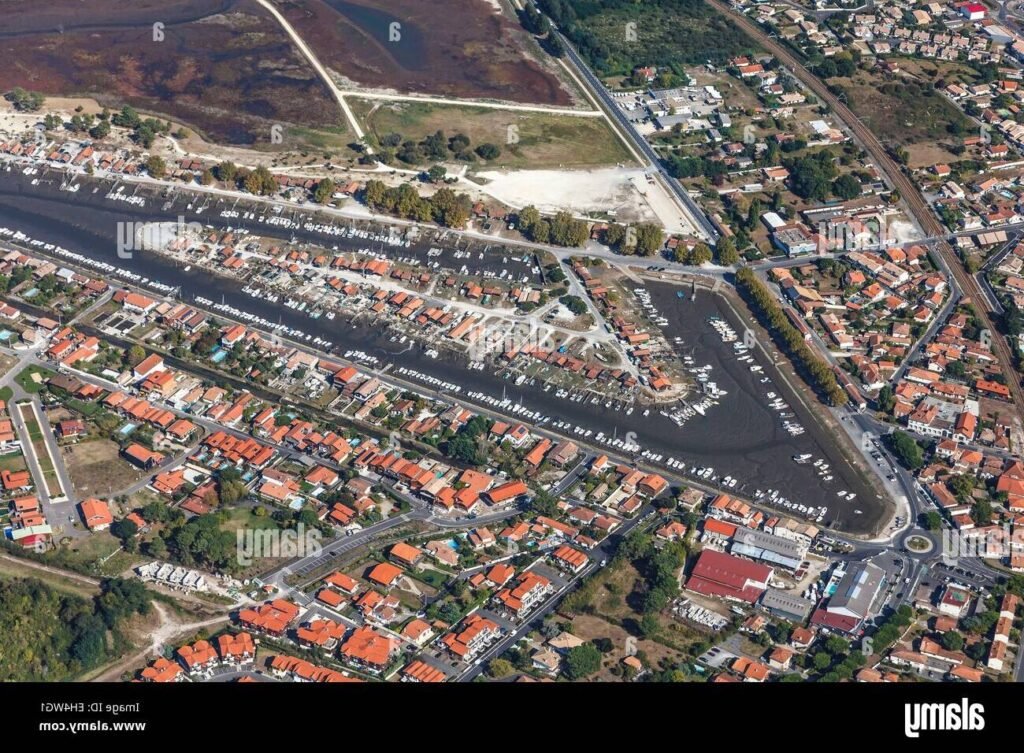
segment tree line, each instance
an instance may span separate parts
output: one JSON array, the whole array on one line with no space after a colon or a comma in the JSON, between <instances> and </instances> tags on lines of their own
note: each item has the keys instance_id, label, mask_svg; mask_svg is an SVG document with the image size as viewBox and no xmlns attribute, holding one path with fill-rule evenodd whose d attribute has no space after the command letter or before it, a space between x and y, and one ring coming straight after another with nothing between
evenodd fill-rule
<instances>
[{"instance_id":1,"label":"tree line","mask_svg":"<svg viewBox=\"0 0 1024 753\"><path fill-rule=\"evenodd\" d=\"M0 672L0 677L7 681L40 681L55 682L69 680L114 658L127 646L121 631L124 622L136 614L147 615L151 607L149 595L142 583L136 580L109 579L103 582L100 593L92 598L63 593L34 578L0 581Z\"/></svg>"},{"instance_id":2,"label":"tree line","mask_svg":"<svg viewBox=\"0 0 1024 753\"><path fill-rule=\"evenodd\" d=\"M736 286L765 326L773 335L811 385L826 397L832 406L841 406L847 404L848 396L839 384L830 365L811 350L800 331L790 322L780 304L775 300L767 287L758 280L755 273L748 268L741 268L736 275Z\"/></svg>"},{"instance_id":3,"label":"tree line","mask_svg":"<svg viewBox=\"0 0 1024 753\"><path fill-rule=\"evenodd\" d=\"M432 196L422 197L413 185L405 183L397 187L389 187L379 180L369 180L362 192L363 201L373 210L421 222L435 222L445 227L462 228L469 219L471 211L471 201L466 194L458 193L447 187L440 188Z\"/></svg>"}]
</instances>

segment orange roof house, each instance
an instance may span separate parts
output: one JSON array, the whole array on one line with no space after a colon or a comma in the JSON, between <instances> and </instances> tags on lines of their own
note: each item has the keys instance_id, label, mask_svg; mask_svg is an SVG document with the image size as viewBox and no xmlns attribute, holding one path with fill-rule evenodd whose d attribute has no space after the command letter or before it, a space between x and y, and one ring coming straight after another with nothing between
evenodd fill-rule
<instances>
[{"instance_id":1,"label":"orange roof house","mask_svg":"<svg viewBox=\"0 0 1024 753\"><path fill-rule=\"evenodd\" d=\"M83 520L88 529L97 531L104 530L112 524L113 518L107 503L99 499L93 498L89 498L80 503L80 509Z\"/></svg>"},{"instance_id":2,"label":"orange roof house","mask_svg":"<svg viewBox=\"0 0 1024 753\"><path fill-rule=\"evenodd\" d=\"M398 650L398 642L368 626L362 626L355 629L341 647L340 652L343 658L376 670L385 668L392 654Z\"/></svg>"},{"instance_id":3,"label":"orange roof house","mask_svg":"<svg viewBox=\"0 0 1024 753\"><path fill-rule=\"evenodd\" d=\"M390 588L403 573L401 569L390 563L382 562L375 566L367 576L369 580L379 585Z\"/></svg>"},{"instance_id":4,"label":"orange roof house","mask_svg":"<svg viewBox=\"0 0 1024 753\"><path fill-rule=\"evenodd\" d=\"M393 545L389 553L389 557L399 563L413 568L423 557L423 551L402 541Z\"/></svg>"}]
</instances>

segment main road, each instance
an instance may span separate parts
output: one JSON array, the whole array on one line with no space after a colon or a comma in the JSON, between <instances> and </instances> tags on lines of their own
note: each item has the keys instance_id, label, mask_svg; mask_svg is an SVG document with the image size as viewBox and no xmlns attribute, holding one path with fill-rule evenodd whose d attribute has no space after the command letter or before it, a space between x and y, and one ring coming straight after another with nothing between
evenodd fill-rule
<instances>
[{"instance_id":1,"label":"main road","mask_svg":"<svg viewBox=\"0 0 1024 753\"><path fill-rule=\"evenodd\" d=\"M555 31L559 36L568 60L596 96L600 105L609 115L613 125L648 161L682 206L691 225L702 233L707 241L716 242L720 235L712 222L683 187L668 171L657 154L646 140L632 126L608 90L574 49L571 43L561 32Z\"/></svg>"}]
</instances>

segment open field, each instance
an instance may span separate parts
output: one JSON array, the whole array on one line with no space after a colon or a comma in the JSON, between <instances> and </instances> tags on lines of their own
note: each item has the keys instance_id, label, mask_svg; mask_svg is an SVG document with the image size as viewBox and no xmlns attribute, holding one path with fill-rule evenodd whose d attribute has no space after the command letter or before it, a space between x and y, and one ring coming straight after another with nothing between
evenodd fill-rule
<instances>
[{"instance_id":1,"label":"open field","mask_svg":"<svg viewBox=\"0 0 1024 753\"><path fill-rule=\"evenodd\" d=\"M621 662L627 655L626 648L631 634L621 627L611 623L598 616L590 615L579 615L571 622L571 632L579 638L589 641L605 638L612 640L613 650L604 655L600 672L588 679L592 681L614 681L618 679L610 670L614 667L621 667ZM649 667L657 668L661 661L676 662L686 658L684 654L654 640L640 639L636 641L636 652L642 652Z\"/></svg>"},{"instance_id":2,"label":"open field","mask_svg":"<svg viewBox=\"0 0 1024 753\"><path fill-rule=\"evenodd\" d=\"M55 0L44 5L23 0L10 0L3 5L4 25L0 35L0 51L6 60L18 62L0 69L0 91L20 86L50 95L88 95L116 109L126 102L142 110L171 116L218 142L270 145L270 128L278 123L337 129L342 123L335 101L277 23L252 0L172 0L168 2L146 0L129 4L107 0L84 4L76 0ZM163 40L154 41L154 22L162 23Z\"/></svg>"},{"instance_id":3,"label":"open field","mask_svg":"<svg viewBox=\"0 0 1024 753\"><path fill-rule=\"evenodd\" d=\"M92 532L87 536L72 539L68 542L47 553L46 559L56 566L66 563L75 567L87 566L100 576L118 576L143 559L138 555L119 551L120 543L109 531Z\"/></svg>"},{"instance_id":4,"label":"open field","mask_svg":"<svg viewBox=\"0 0 1024 753\"><path fill-rule=\"evenodd\" d=\"M81 580L61 574L49 572L41 567L34 567L29 561L20 561L4 553L0 558L0 578L35 578L58 590L75 595L88 598L97 594L100 590Z\"/></svg>"},{"instance_id":5,"label":"open field","mask_svg":"<svg viewBox=\"0 0 1024 753\"><path fill-rule=\"evenodd\" d=\"M959 127L963 133L971 129L970 121L951 103L939 93L906 79L887 81L880 75L858 71L853 78L832 78L830 83L840 86L845 93L850 106L865 124L881 139L891 145L904 147L925 142L952 142L956 140L950 129Z\"/></svg>"},{"instance_id":6,"label":"open field","mask_svg":"<svg viewBox=\"0 0 1024 753\"><path fill-rule=\"evenodd\" d=\"M500 146L501 154L496 160L482 164L489 166L514 168L573 167L612 165L629 160L629 154L603 118L581 117L543 113L504 111L493 109L405 102L384 103L352 97L350 101L354 111L369 133L379 141L389 134L395 133L418 142L439 130L450 136L461 133L470 138L471 148L487 142Z\"/></svg>"},{"instance_id":7,"label":"open field","mask_svg":"<svg viewBox=\"0 0 1024 753\"><path fill-rule=\"evenodd\" d=\"M758 47L732 21L706 5L702 0L647 0L641 3L626 3L619 0L591 0L585 3L539 3L543 7L559 6L573 11L552 17L601 76L628 76L636 66L654 66L680 70L682 66L724 61L733 56L755 51Z\"/></svg>"},{"instance_id":8,"label":"open field","mask_svg":"<svg viewBox=\"0 0 1024 753\"><path fill-rule=\"evenodd\" d=\"M43 388L46 379L55 373L40 366L33 365L26 368L14 377L14 379L24 391L30 394L38 393Z\"/></svg>"},{"instance_id":9,"label":"open field","mask_svg":"<svg viewBox=\"0 0 1024 753\"><path fill-rule=\"evenodd\" d=\"M0 456L0 470L6 470L13 473L21 471L27 470L27 464L23 455L19 450Z\"/></svg>"},{"instance_id":10,"label":"open field","mask_svg":"<svg viewBox=\"0 0 1024 753\"><path fill-rule=\"evenodd\" d=\"M8 372L18 363L17 359L13 356L5 354L0 354L0 375L6 374ZM0 399L4 399L1 395Z\"/></svg>"},{"instance_id":11,"label":"open field","mask_svg":"<svg viewBox=\"0 0 1024 753\"><path fill-rule=\"evenodd\" d=\"M69 474L80 496L107 496L138 481L145 475L119 456L119 446L109 439L93 439L76 444L65 446L61 448Z\"/></svg>"},{"instance_id":12,"label":"open field","mask_svg":"<svg viewBox=\"0 0 1024 753\"><path fill-rule=\"evenodd\" d=\"M563 106L571 103L571 96L556 75L551 61L537 62L529 51L533 43L512 18L497 10L495 5L485 0L363 0L283 0L276 3L280 11L313 50L323 65L344 80L370 88L469 98L481 98ZM392 28L399 34L395 40Z\"/></svg>"}]
</instances>

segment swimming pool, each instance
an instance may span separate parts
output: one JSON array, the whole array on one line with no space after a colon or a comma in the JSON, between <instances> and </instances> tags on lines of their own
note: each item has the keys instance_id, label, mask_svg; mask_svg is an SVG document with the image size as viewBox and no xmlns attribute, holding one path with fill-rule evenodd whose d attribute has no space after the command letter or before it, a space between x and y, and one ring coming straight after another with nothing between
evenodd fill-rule
<instances>
[{"instance_id":1,"label":"swimming pool","mask_svg":"<svg viewBox=\"0 0 1024 753\"><path fill-rule=\"evenodd\" d=\"M120 430L119 428L119 433L124 436L126 436L133 432L137 428L137 424L131 423L126 423Z\"/></svg>"},{"instance_id":2,"label":"swimming pool","mask_svg":"<svg viewBox=\"0 0 1024 753\"><path fill-rule=\"evenodd\" d=\"M228 351L221 349L216 350L211 357L211 360L215 363L220 363L228 356Z\"/></svg>"}]
</instances>

